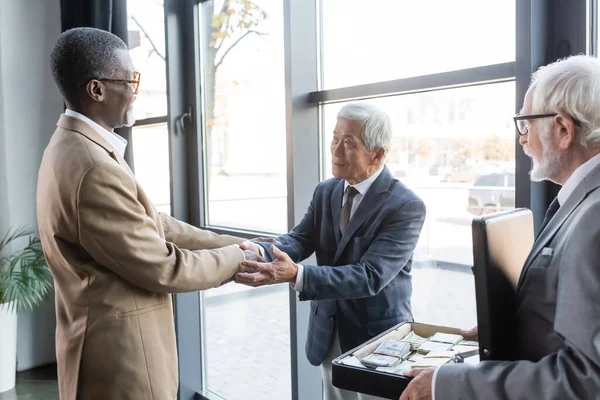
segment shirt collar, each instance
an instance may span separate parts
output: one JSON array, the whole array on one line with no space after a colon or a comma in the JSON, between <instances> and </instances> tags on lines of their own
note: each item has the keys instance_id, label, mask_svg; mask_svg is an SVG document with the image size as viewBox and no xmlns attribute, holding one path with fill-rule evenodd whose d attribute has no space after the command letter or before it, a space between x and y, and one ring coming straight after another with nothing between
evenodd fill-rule
<instances>
[{"instance_id":1,"label":"shirt collar","mask_svg":"<svg viewBox=\"0 0 600 400\"><path fill-rule=\"evenodd\" d=\"M560 190L557 196L558 201L561 206L565 204L568 199L575 189L584 179L596 166L600 165L600 154L598 154L577 168L567 180Z\"/></svg>"},{"instance_id":2,"label":"shirt collar","mask_svg":"<svg viewBox=\"0 0 600 400\"><path fill-rule=\"evenodd\" d=\"M123 157L124 157L125 150L128 143L127 140L116 134L107 130L89 118L82 114L67 108L64 113L67 116L75 118L81 120L86 123L91 127L97 132L112 145L115 150Z\"/></svg>"},{"instance_id":3,"label":"shirt collar","mask_svg":"<svg viewBox=\"0 0 600 400\"><path fill-rule=\"evenodd\" d=\"M382 164L380 168L372 175L368 178L354 185L352 185L347 181L345 181L344 192L350 186L353 186L363 197L367 193L373 183L379 176L382 172L384 168L384 164Z\"/></svg>"}]
</instances>

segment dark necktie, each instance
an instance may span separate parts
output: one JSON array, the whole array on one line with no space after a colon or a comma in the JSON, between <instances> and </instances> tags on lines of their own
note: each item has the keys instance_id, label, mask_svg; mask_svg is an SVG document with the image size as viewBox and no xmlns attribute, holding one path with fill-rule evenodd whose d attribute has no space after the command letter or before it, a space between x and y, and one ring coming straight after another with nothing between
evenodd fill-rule
<instances>
[{"instance_id":1,"label":"dark necktie","mask_svg":"<svg viewBox=\"0 0 600 400\"><path fill-rule=\"evenodd\" d=\"M354 198L359 193L354 187L350 186L346 189L347 191L347 198L345 203L341 210L340 221L340 229L343 234L349 222Z\"/></svg>"},{"instance_id":2,"label":"dark necktie","mask_svg":"<svg viewBox=\"0 0 600 400\"><path fill-rule=\"evenodd\" d=\"M546 212L545 217L544 219L538 235L539 236L543 230L553 217L559 209L560 207L559 201L556 197L551 203Z\"/></svg>"}]
</instances>

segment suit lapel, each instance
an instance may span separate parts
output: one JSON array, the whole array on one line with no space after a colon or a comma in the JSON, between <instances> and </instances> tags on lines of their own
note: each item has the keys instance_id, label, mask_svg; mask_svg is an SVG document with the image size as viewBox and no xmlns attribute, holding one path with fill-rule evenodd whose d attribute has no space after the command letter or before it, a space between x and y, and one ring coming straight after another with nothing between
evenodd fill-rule
<instances>
[{"instance_id":1,"label":"suit lapel","mask_svg":"<svg viewBox=\"0 0 600 400\"><path fill-rule=\"evenodd\" d=\"M373 183L363 198L355 212L352 216L347 227L338 244L336 253L334 259L334 264L338 260L347 245L358 229L370 215L380 208L380 204L389 196L389 187L393 178L386 166L379 177ZM339 226L339 212L338 214L338 228ZM339 207L341 210L341 199Z\"/></svg>"},{"instance_id":2,"label":"suit lapel","mask_svg":"<svg viewBox=\"0 0 600 400\"><path fill-rule=\"evenodd\" d=\"M74 131L84 136L93 142L102 147L108 152L112 154L115 153L114 148L110 145L108 141L101 136L98 132L85 122L79 119L72 117L67 116L63 114L58 121L57 126L66 130ZM113 158L117 158L113 156Z\"/></svg>"},{"instance_id":3,"label":"suit lapel","mask_svg":"<svg viewBox=\"0 0 600 400\"><path fill-rule=\"evenodd\" d=\"M129 173L131 176L135 178L135 174L133 172L130 168L128 164L120 154L116 152L111 153L112 157L116 159L118 163L125 168Z\"/></svg>"},{"instance_id":4,"label":"suit lapel","mask_svg":"<svg viewBox=\"0 0 600 400\"><path fill-rule=\"evenodd\" d=\"M342 200L344 191L344 180L340 180L336 185L333 191L331 198L331 203L330 208L332 212L333 229L335 234L336 242L338 245L341 239L340 224L340 217L342 204Z\"/></svg>"},{"instance_id":5,"label":"suit lapel","mask_svg":"<svg viewBox=\"0 0 600 400\"><path fill-rule=\"evenodd\" d=\"M84 136L88 139L106 150L112 158L122 166L134 177L133 173L126 162L114 149L111 144L94 129L85 122L79 119L67 116L63 114L58 121L57 126L63 129L75 132Z\"/></svg>"},{"instance_id":6,"label":"suit lapel","mask_svg":"<svg viewBox=\"0 0 600 400\"><path fill-rule=\"evenodd\" d=\"M535 242L531 251L524 265L518 285L517 292L520 290L527 270L532 262L542 250L549 243L560 228L575 210L587 196L591 192L600 186L600 165L592 170L576 188L563 206L562 204L556 214L543 230Z\"/></svg>"}]
</instances>

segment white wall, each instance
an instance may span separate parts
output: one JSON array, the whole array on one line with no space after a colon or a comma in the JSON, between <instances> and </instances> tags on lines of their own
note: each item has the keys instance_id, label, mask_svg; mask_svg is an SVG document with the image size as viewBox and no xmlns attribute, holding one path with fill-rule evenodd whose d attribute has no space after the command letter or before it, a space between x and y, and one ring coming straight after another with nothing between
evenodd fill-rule
<instances>
[{"instance_id":1,"label":"white wall","mask_svg":"<svg viewBox=\"0 0 600 400\"><path fill-rule=\"evenodd\" d=\"M42 153L55 128L56 122L62 110L62 100L49 72L49 54L60 32L60 11L59 0L0 0L0 193L0 235L9 226L25 225L36 227L35 200L37 174ZM18 369L22 370L55 361L54 339L55 319L52 295L49 300L35 312L19 316L18 331Z\"/></svg>"}]
</instances>

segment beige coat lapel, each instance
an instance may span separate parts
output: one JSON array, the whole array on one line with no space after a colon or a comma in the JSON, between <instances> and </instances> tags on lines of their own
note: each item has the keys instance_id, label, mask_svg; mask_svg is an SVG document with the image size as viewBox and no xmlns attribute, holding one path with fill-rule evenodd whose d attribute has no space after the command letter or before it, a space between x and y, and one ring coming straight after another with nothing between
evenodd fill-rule
<instances>
[{"instance_id":1,"label":"beige coat lapel","mask_svg":"<svg viewBox=\"0 0 600 400\"><path fill-rule=\"evenodd\" d=\"M79 119L67 116L63 114L58 121L57 126L63 129L77 132L105 149L112 157L116 159L116 151L108 141L104 139L100 133L99 133L89 125L83 121Z\"/></svg>"},{"instance_id":2,"label":"beige coat lapel","mask_svg":"<svg viewBox=\"0 0 600 400\"><path fill-rule=\"evenodd\" d=\"M61 128L79 133L103 148L109 153L111 157L121 165L133 176L135 176L127 163L123 158L105 138L93 128L82 120L67 116L63 114L56 125Z\"/></svg>"}]
</instances>

